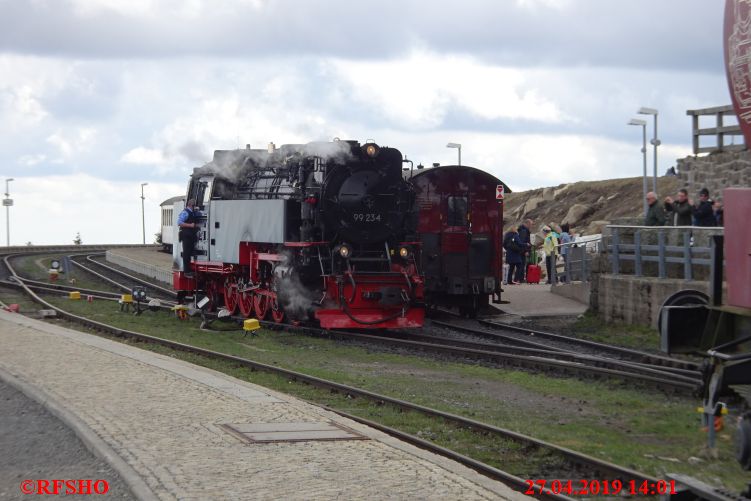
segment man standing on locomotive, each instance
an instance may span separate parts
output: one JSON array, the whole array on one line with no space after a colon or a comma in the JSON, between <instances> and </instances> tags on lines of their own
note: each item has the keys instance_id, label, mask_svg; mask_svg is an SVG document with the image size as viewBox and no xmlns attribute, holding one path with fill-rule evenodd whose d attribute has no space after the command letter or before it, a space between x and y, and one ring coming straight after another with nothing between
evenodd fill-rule
<instances>
[{"instance_id":1,"label":"man standing on locomotive","mask_svg":"<svg viewBox=\"0 0 751 501\"><path fill-rule=\"evenodd\" d=\"M183 271L186 276L192 276L192 272L190 265L196 239L196 232L198 218L200 214L195 208L196 199L189 199L186 203L185 207L178 216L177 222L179 229L179 239L182 244L182 249Z\"/></svg>"}]
</instances>

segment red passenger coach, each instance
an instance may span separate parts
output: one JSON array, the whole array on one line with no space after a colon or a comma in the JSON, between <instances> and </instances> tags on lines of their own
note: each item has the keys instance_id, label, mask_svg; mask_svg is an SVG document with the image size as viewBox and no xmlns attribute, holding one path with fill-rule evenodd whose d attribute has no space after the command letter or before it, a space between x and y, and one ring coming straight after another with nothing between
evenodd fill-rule
<instances>
[{"instance_id":1,"label":"red passenger coach","mask_svg":"<svg viewBox=\"0 0 751 501\"><path fill-rule=\"evenodd\" d=\"M457 307L462 315L474 317L482 307L487 306L492 294L494 302L500 302L502 275L503 197L510 190L502 181L487 172L469 166L441 166L420 171L411 178L416 191L417 218L417 230L422 243L422 270L425 276L425 292L427 305Z\"/></svg>"}]
</instances>

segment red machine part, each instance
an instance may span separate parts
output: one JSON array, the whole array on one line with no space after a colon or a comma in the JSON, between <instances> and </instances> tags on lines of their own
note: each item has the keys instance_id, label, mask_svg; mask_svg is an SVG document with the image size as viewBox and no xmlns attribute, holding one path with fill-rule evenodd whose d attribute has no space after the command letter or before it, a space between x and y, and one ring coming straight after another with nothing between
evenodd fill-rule
<instances>
[{"instance_id":1,"label":"red machine part","mask_svg":"<svg viewBox=\"0 0 751 501\"><path fill-rule=\"evenodd\" d=\"M390 328L404 328L421 327L424 322L424 307L411 305L414 300L420 301L424 298L423 281L412 266L404 268L395 264L392 268L393 273L388 275L361 273L349 273L342 277L326 276L325 280L327 301L332 302L337 306L317 310L315 315L323 328L348 328L353 329Z\"/></svg>"},{"instance_id":2,"label":"red machine part","mask_svg":"<svg viewBox=\"0 0 751 501\"><path fill-rule=\"evenodd\" d=\"M728 188L723 191L724 213L724 235L725 257L727 269L726 274L728 294L727 305L745 308L751 308L751 234L748 230L748 216L751 212L751 188Z\"/></svg>"},{"instance_id":3,"label":"red machine part","mask_svg":"<svg viewBox=\"0 0 751 501\"><path fill-rule=\"evenodd\" d=\"M393 328L422 327L424 320L424 307L410 305L423 300L423 282L415 267L394 264L390 274L351 273L343 277L323 276L326 292L325 302L332 306L317 310L315 315L323 328ZM212 307L223 306L232 313L238 312L245 317L254 316L260 320L271 319L279 324L287 318L272 285L273 277L263 276L262 267L286 259L277 250L265 245L243 242L240 245L240 265L215 262L192 262L195 278L187 278L183 272L175 271L173 275L173 287L179 291L192 291L201 286L212 301ZM326 242L291 242L284 246L291 249L327 244ZM395 304L382 304L381 299L387 292L409 301L397 300ZM417 242L401 243L416 246Z\"/></svg>"}]
</instances>

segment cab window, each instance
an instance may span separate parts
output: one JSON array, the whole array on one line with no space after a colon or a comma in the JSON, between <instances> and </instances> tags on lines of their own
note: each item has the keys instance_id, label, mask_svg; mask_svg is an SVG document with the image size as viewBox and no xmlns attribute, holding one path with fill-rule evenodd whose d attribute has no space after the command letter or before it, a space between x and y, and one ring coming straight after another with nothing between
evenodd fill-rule
<instances>
[{"instance_id":1,"label":"cab window","mask_svg":"<svg viewBox=\"0 0 751 501\"><path fill-rule=\"evenodd\" d=\"M468 222L467 213L468 215L468 201L467 197L450 196L448 199L448 203L447 226L467 226Z\"/></svg>"}]
</instances>

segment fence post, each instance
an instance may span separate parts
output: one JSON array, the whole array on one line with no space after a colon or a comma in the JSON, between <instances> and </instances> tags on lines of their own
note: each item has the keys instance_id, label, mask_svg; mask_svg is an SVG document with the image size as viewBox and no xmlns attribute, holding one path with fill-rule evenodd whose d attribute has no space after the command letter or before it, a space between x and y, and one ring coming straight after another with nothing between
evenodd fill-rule
<instances>
[{"instance_id":1,"label":"fence post","mask_svg":"<svg viewBox=\"0 0 751 501\"><path fill-rule=\"evenodd\" d=\"M664 231L660 230L658 232L658 266L659 278L666 278L666 273L665 250L665 236Z\"/></svg>"},{"instance_id":2,"label":"fence post","mask_svg":"<svg viewBox=\"0 0 751 501\"><path fill-rule=\"evenodd\" d=\"M587 264L588 254L587 250L586 243L583 249L581 265L582 281L587 283L589 280L589 268Z\"/></svg>"},{"instance_id":3,"label":"fence post","mask_svg":"<svg viewBox=\"0 0 751 501\"><path fill-rule=\"evenodd\" d=\"M689 231L685 231L683 236L684 238L684 280L693 280L692 269L692 249L690 243L691 237Z\"/></svg>"},{"instance_id":4,"label":"fence post","mask_svg":"<svg viewBox=\"0 0 751 501\"><path fill-rule=\"evenodd\" d=\"M613 228L612 242L612 252L611 256L612 262L612 271L615 275L619 274L620 269L619 262L619 231L617 228Z\"/></svg>"},{"instance_id":5,"label":"fence post","mask_svg":"<svg viewBox=\"0 0 751 501\"><path fill-rule=\"evenodd\" d=\"M642 266L641 243L641 230L637 230L634 234L634 241L635 271L635 276L642 276Z\"/></svg>"},{"instance_id":6,"label":"fence post","mask_svg":"<svg viewBox=\"0 0 751 501\"><path fill-rule=\"evenodd\" d=\"M722 296L724 249L724 235L714 235L711 237L710 252L711 259L710 272L710 280L711 304L719 307L722 303Z\"/></svg>"}]
</instances>

